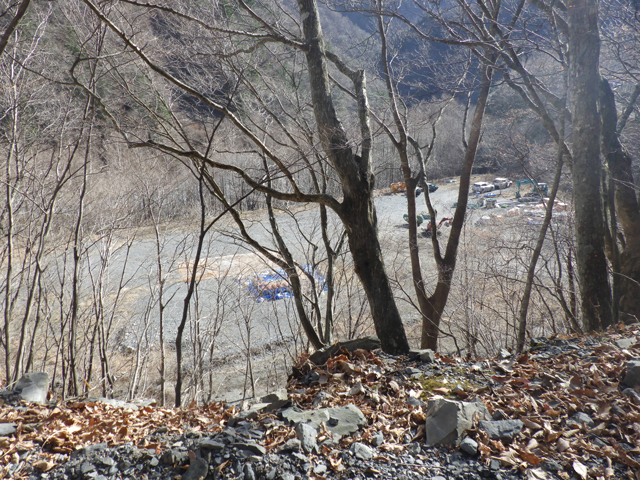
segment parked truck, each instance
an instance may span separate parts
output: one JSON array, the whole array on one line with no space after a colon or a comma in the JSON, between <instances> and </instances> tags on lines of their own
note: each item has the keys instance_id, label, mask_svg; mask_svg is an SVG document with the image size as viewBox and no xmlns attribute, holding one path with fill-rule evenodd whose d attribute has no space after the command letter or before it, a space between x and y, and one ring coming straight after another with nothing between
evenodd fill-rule
<instances>
[{"instance_id":1,"label":"parked truck","mask_svg":"<svg viewBox=\"0 0 640 480\"><path fill-rule=\"evenodd\" d=\"M507 178L501 177L496 177L493 181L494 188L497 190L500 190L508 188L512 185L513 182Z\"/></svg>"}]
</instances>

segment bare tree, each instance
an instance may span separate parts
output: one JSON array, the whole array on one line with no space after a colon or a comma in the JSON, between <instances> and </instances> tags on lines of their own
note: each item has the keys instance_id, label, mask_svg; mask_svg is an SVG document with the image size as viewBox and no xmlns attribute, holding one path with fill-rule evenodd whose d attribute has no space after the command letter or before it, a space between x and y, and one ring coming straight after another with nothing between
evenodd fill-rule
<instances>
[{"instance_id":1,"label":"bare tree","mask_svg":"<svg viewBox=\"0 0 640 480\"><path fill-rule=\"evenodd\" d=\"M385 269L377 234L377 224L373 199L374 179L372 169L371 137L369 124L364 71L350 69L336 57L328 55L324 44L317 4L312 0L298 2L302 33L298 39L286 31L277 31L270 20L270 8L250 7L243 1L238 2L234 21L249 20L252 25L245 30L234 30L221 25L213 18L202 20L167 7L161 8L164 13L201 29L229 35L241 42L259 41L248 50L259 49L264 42L277 44L305 55L309 91L319 142L327 159L338 176L342 199L325 194L305 193L298 185L293 171L284 158L280 158L270 146L261 141L251 126L229 108L189 83L188 79L176 76L152 59L153 52L144 50L134 43L130 35L111 18L113 14L108 14L89 0L84 0L86 4L137 57L157 76L208 108L221 112L270 162L269 172L271 176L277 172L288 184L288 190L269 188L263 178L253 178L249 171L211 158L194 148L185 148L183 139L178 143L152 140L146 141L130 141L131 145L150 147L202 162L209 168L231 171L242 178L250 187L280 200L287 201L323 204L335 211L344 223L356 271L368 298L377 332L381 339L384 350L395 354L408 351L408 344ZM360 149L358 153L338 118L329 83L328 59L332 60L353 85L356 96L359 115ZM251 31L257 28L259 32L257 36ZM283 11L287 18L292 17Z\"/></svg>"}]
</instances>

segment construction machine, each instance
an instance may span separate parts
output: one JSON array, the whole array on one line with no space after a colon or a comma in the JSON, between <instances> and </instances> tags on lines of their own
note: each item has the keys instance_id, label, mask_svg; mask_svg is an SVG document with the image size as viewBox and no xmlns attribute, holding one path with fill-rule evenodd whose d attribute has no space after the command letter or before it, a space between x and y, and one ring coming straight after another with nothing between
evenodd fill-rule
<instances>
[{"instance_id":1,"label":"construction machine","mask_svg":"<svg viewBox=\"0 0 640 480\"><path fill-rule=\"evenodd\" d=\"M447 218L442 218L436 227L436 231L438 232L443 224L445 224L445 226L450 226L453 219L452 217L445 217ZM429 221L428 220L426 228L423 229L424 234L428 237L430 237L432 233L431 228L431 222Z\"/></svg>"},{"instance_id":2,"label":"construction machine","mask_svg":"<svg viewBox=\"0 0 640 480\"><path fill-rule=\"evenodd\" d=\"M524 195L530 197L543 197L548 196L548 184L544 183L539 183L534 180L528 179L518 180L516 183L516 198L519 199L521 198L520 189L521 185L532 184L533 186L532 191L528 194Z\"/></svg>"}]
</instances>

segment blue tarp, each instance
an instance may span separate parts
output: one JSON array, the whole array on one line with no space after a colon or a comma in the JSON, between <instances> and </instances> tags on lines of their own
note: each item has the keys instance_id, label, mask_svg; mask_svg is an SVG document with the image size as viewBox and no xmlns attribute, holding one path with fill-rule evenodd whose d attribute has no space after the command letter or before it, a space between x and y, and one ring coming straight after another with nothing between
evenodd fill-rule
<instances>
[{"instance_id":1,"label":"blue tarp","mask_svg":"<svg viewBox=\"0 0 640 480\"><path fill-rule=\"evenodd\" d=\"M279 269L269 272L263 272L249 278L248 281L242 282L246 284L248 294L255 297L257 302L268 301L272 301L289 298L294 294L288 280L288 276L284 270ZM326 281L323 275L316 269L313 273L313 277L316 285L321 287L323 292L327 290ZM303 265L302 268L306 273L312 273L312 267L308 265ZM304 275L301 280L304 286L305 280Z\"/></svg>"}]
</instances>

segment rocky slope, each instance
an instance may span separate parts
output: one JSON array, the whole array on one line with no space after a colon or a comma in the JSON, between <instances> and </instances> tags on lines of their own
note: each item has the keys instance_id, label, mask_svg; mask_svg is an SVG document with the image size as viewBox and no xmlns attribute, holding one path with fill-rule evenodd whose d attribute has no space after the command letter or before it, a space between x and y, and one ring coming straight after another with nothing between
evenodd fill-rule
<instances>
[{"instance_id":1,"label":"rocky slope","mask_svg":"<svg viewBox=\"0 0 640 480\"><path fill-rule=\"evenodd\" d=\"M504 350L500 358L474 360L445 357L429 351L415 351L408 357L389 357L376 350L337 350L327 360L302 358L290 378L287 391L267 397L255 405L225 405L220 403L176 409L159 408L148 402L135 404L113 401L86 401L64 404L27 404L14 392L4 392L0 416L1 478L32 479L177 479L219 478L292 480L300 478L491 479L640 479L640 327L636 326L615 328L603 335L537 339L526 353L517 357Z\"/></svg>"}]
</instances>

